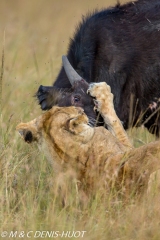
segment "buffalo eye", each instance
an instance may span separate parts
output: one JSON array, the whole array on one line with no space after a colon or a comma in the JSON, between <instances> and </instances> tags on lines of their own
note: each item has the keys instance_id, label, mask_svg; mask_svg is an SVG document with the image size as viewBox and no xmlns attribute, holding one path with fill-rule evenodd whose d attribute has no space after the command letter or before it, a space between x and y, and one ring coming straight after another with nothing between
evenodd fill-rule
<instances>
[{"instance_id":1,"label":"buffalo eye","mask_svg":"<svg viewBox=\"0 0 160 240\"><path fill-rule=\"evenodd\" d=\"M81 104L81 96L76 94L74 95L72 95L71 98L71 105L76 106L80 106Z\"/></svg>"},{"instance_id":2,"label":"buffalo eye","mask_svg":"<svg viewBox=\"0 0 160 240\"><path fill-rule=\"evenodd\" d=\"M74 96L74 102L77 103L80 101L80 96L76 96L78 95Z\"/></svg>"}]
</instances>

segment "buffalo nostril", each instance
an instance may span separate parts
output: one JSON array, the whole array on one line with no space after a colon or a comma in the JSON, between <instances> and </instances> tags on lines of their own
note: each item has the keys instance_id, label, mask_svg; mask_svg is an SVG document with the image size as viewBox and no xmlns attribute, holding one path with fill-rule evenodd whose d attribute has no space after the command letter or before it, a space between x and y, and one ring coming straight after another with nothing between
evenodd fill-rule
<instances>
[{"instance_id":1,"label":"buffalo nostril","mask_svg":"<svg viewBox=\"0 0 160 240\"><path fill-rule=\"evenodd\" d=\"M40 85L38 91L39 92L43 92L45 89L46 88L42 85Z\"/></svg>"},{"instance_id":2,"label":"buffalo nostril","mask_svg":"<svg viewBox=\"0 0 160 240\"><path fill-rule=\"evenodd\" d=\"M46 86L40 85L38 91L38 92L43 93L48 93L53 91L54 89L54 87L50 86Z\"/></svg>"}]
</instances>

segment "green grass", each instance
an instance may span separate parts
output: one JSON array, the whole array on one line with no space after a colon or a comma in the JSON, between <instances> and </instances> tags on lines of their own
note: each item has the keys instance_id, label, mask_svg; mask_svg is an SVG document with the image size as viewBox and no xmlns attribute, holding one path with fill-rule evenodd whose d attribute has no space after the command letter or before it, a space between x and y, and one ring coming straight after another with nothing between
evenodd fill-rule
<instances>
[{"instance_id":1,"label":"green grass","mask_svg":"<svg viewBox=\"0 0 160 240\"><path fill-rule=\"evenodd\" d=\"M53 169L36 146L29 146L22 141L15 129L16 125L21 121L28 121L42 113L33 96L40 84L47 85L51 85L53 81L56 77L61 66L61 56L66 53L69 39L73 34L75 26L79 21L82 14L84 14L90 9L106 7L117 2L104 0L96 1L47 0L35 0L31 1L27 0L22 1L18 0L11 1L7 0L0 0L0 48L1 58L0 65L1 69L0 80L0 100L1 104L0 117L0 234L4 231L18 231L19 234L22 231L55 231L65 232L74 230L85 231L83 239L90 240L104 239L113 240L151 239L160 240L160 224L159 193L157 192L155 197L150 199L143 198L140 200L133 199L126 205L117 198L114 194L102 199L99 191L87 204L80 204L77 199L77 192L76 183L68 181L66 191L67 201L65 207L62 207L62 197L58 189L58 182L64 182L61 176L55 181ZM130 138L133 140L135 147L151 141L155 138L149 134L142 127L141 129L129 131ZM63 239L59 237L54 239Z\"/></svg>"}]
</instances>

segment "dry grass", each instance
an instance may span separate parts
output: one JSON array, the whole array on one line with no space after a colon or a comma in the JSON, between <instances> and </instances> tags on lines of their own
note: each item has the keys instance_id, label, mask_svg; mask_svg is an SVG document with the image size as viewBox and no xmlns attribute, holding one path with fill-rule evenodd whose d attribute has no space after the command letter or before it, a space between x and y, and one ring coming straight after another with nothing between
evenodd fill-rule
<instances>
[{"instance_id":1,"label":"dry grass","mask_svg":"<svg viewBox=\"0 0 160 240\"><path fill-rule=\"evenodd\" d=\"M159 223L160 225L159 192L154 198L149 200L143 199L140 201L132 199L130 203L124 206L121 201L113 201L113 195L101 200L100 192L85 206L80 205L76 197L77 191L75 183L69 183L68 201L67 205L63 208L54 177L53 170L43 155L38 150L36 146L31 147L23 143L15 131L15 126L22 120L27 121L39 115L41 112L33 96L39 85L39 84L50 85L56 77L61 65L61 56L66 53L68 42L74 31L75 25L79 22L81 15L92 9L105 7L114 3L117 1L101 0L97 1L59 0L35 0L31 1L23 0L6 1L0 0L0 41L1 63L0 98L1 103L0 122L0 233L5 230L8 231L26 231L47 230L58 231L80 230L87 231L84 235L84 239L90 240L95 239L125 240L140 239L160 239ZM137 131L134 130L129 133L136 146L154 139L142 128ZM5 33L5 45L4 42L4 31Z\"/></svg>"}]
</instances>

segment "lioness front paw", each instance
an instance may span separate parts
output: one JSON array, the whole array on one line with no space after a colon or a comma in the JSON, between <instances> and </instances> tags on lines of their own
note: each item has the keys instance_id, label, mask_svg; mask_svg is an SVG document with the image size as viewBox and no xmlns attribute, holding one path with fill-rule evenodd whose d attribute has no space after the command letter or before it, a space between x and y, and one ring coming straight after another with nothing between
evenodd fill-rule
<instances>
[{"instance_id":1,"label":"lioness front paw","mask_svg":"<svg viewBox=\"0 0 160 240\"><path fill-rule=\"evenodd\" d=\"M104 109L104 108L109 110L108 111L114 108L113 103L113 94L111 93L111 89L109 85L108 86L105 82L102 82L98 83L91 83L87 91L91 96L96 98L96 100L94 100L95 104L95 109L100 112L102 113Z\"/></svg>"},{"instance_id":2,"label":"lioness front paw","mask_svg":"<svg viewBox=\"0 0 160 240\"><path fill-rule=\"evenodd\" d=\"M99 101L95 99L93 99L94 103L94 111L97 110L95 111L101 112L101 101Z\"/></svg>"},{"instance_id":3,"label":"lioness front paw","mask_svg":"<svg viewBox=\"0 0 160 240\"><path fill-rule=\"evenodd\" d=\"M87 92L88 93L93 97L94 97L98 100L99 99L103 99L103 98L108 100L109 102L113 101L113 94L111 93L111 89L109 85L106 84L106 82L101 82L99 83L92 83L90 84L88 89Z\"/></svg>"}]
</instances>

